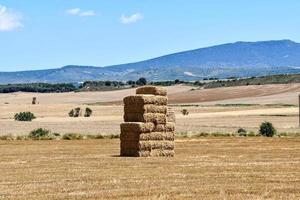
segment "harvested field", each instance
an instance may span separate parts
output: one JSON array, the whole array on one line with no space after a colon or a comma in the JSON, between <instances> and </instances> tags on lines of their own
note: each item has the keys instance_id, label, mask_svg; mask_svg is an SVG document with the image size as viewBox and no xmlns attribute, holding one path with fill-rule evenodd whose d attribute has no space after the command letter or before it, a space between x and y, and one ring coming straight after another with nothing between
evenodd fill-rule
<instances>
[{"instance_id":1,"label":"harvested field","mask_svg":"<svg viewBox=\"0 0 300 200\"><path fill-rule=\"evenodd\" d=\"M30 199L34 200L55 199L189 199L292 199L300 199L300 138L204 138L206 139L180 140L176 141L176 156L172 158L119 158L119 140L48 141L0 141L0 166L1 170L0 189L0 199Z\"/></svg>"},{"instance_id":2,"label":"harvested field","mask_svg":"<svg viewBox=\"0 0 300 200\"><path fill-rule=\"evenodd\" d=\"M297 105L298 101L297 97L300 92L300 84L288 84L282 85L242 86L243 87L221 88L190 91L191 87L185 86L177 86L167 87L170 101L173 102L172 108L176 115L177 121L176 131L179 132L197 133L202 132L234 132L240 127L244 128L248 131L257 131L260 124L264 121L271 121L280 132L299 132L298 123L298 110ZM120 134L120 125L123 121L124 108L120 105L115 105L108 102L112 101L117 102L127 95L133 95L135 89L124 90L105 92L94 92L51 94L18 93L10 94L0 94L0 135L12 134L19 135L27 134L32 130L36 128L46 128L59 133L104 134ZM72 118L68 117L68 112L72 109L77 107L85 108L90 107L93 111L93 115L89 118ZM31 111L38 117L34 121L29 123L23 122L15 122L13 119L14 114L23 111ZM157 112L166 113L164 106L153 108L143 106L139 108L138 107L127 111L135 113L142 110L149 112ZM35 105L31 105L32 97L36 96L39 104ZM190 112L188 116L182 116L181 109L186 109ZM283 104L293 104L291 105L281 105ZM96 102L102 102L100 105ZM91 103L91 105L84 104Z\"/></svg>"}]
</instances>

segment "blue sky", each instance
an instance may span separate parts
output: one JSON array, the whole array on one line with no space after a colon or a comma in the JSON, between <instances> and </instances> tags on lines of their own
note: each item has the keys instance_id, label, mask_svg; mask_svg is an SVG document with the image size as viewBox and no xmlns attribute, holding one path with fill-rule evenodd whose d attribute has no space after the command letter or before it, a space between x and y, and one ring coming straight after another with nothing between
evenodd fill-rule
<instances>
[{"instance_id":1,"label":"blue sky","mask_svg":"<svg viewBox=\"0 0 300 200\"><path fill-rule=\"evenodd\" d=\"M9 71L30 70L50 68L57 68L68 64L99 66L104 66L139 61L171 53L225 43L240 41L256 41L267 40L290 39L300 43L300 19L299 15L300 1L294 0L225 0L82 0L0 0L0 71Z\"/></svg>"}]
</instances>

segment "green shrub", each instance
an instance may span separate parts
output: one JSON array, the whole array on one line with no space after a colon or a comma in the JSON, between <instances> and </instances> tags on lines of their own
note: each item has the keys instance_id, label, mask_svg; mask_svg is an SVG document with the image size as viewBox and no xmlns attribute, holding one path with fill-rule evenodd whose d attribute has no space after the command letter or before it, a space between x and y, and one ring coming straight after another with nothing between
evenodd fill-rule
<instances>
[{"instance_id":1,"label":"green shrub","mask_svg":"<svg viewBox=\"0 0 300 200\"><path fill-rule=\"evenodd\" d=\"M189 113L187 109L182 109L182 111L181 111L183 115L188 115Z\"/></svg>"},{"instance_id":2,"label":"green shrub","mask_svg":"<svg viewBox=\"0 0 300 200\"><path fill-rule=\"evenodd\" d=\"M90 117L91 116L93 111L89 108L87 107L85 110L84 118L85 117Z\"/></svg>"},{"instance_id":3,"label":"green shrub","mask_svg":"<svg viewBox=\"0 0 300 200\"><path fill-rule=\"evenodd\" d=\"M238 135L241 136L247 136L247 131L243 128L239 128L237 131Z\"/></svg>"},{"instance_id":4,"label":"green shrub","mask_svg":"<svg viewBox=\"0 0 300 200\"><path fill-rule=\"evenodd\" d=\"M53 135L51 135L51 132L49 130L41 128L37 128L39 129L36 129L30 132L28 137L35 140L49 140L54 139Z\"/></svg>"},{"instance_id":5,"label":"green shrub","mask_svg":"<svg viewBox=\"0 0 300 200\"><path fill-rule=\"evenodd\" d=\"M74 117L74 109L73 109L68 113L69 117Z\"/></svg>"},{"instance_id":6,"label":"green shrub","mask_svg":"<svg viewBox=\"0 0 300 200\"><path fill-rule=\"evenodd\" d=\"M243 128L239 128L237 131L237 133L241 134L242 133L247 133L247 131Z\"/></svg>"},{"instance_id":7,"label":"green shrub","mask_svg":"<svg viewBox=\"0 0 300 200\"><path fill-rule=\"evenodd\" d=\"M31 121L36 118L33 113L29 112L22 112L15 114L14 119L17 121Z\"/></svg>"},{"instance_id":8,"label":"green shrub","mask_svg":"<svg viewBox=\"0 0 300 200\"><path fill-rule=\"evenodd\" d=\"M78 108L73 109L68 113L69 117L79 117L81 113L80 110L81 112L81 108L77 107Z\"/></svg>"},{"instance_id":9,"label":"green shrub","mask_svg":"<svg viewBox=\"0 0 300 200\"><path fill-rule=\"evenodd\" d=\"M260 127L259 134L263 136L269 137L273 137L276 133L276 129L274 128L272 123L268 122L263 122Z\"/></svg>"},{"instance_id":10,"label":"green shrub","mask_svg":"<svg viewBox=\"0 0 300 200\"><path fill-rule=\"evenodd\" d=\"M62 139L67 140L79 140L84 139L83 135L74 133L67 133L69 134L64 134L62 138Z\"/></svg>"}]
</instances>

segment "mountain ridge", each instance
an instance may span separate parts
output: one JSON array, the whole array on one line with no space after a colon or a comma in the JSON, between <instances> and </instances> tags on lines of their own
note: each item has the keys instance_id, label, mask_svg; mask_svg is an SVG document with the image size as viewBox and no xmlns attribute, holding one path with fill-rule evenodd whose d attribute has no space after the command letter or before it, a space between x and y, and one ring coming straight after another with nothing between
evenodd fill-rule
<instances>
[{"instance_id":1,"label":"mountain ridge","mask_svg":"<svg viewBox=\"0 0 300 200\"><path fill-rule=\"evenodd\" d=\"M58 83L61 82L80 82L90 80L116 80L120 81L135 80L142 76L152 81L180 79L185 80L196 80L209 77L225 78L232 76L240 77L255 76L259 76L272 74L295 73L300 73L300 44L290 40L277 40L254 42L243 42L241 41L185 51L166 55L142 61L103 67L68 65L60 68L52 69L24 71L10 72L0 72L0 84L9 83L40 82Z\"/></svg>"}]
</instances>

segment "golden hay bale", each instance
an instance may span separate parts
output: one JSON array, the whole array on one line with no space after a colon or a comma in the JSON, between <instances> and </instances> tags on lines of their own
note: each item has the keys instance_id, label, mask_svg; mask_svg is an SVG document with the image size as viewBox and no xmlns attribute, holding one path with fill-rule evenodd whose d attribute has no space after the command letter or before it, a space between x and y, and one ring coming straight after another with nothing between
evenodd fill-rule
<instances>
[{"instance_id":1,"label":"golden hay bale","mask_svg":"<svg viewBox=\"0 0 300 200\"><path fill-rule=\"evenodd\" d=\"M142 86L144 87L140 87L136 89L136 94L148 94L155 95L166 96L167 94L167 90L165 88L152 86Z\"/></svg>"},{"instance_id":2,"label":"golden hay bale","mask_svg":"<svg viewBox=\"0 0 300 200\"><path fill-rule=\"evenodd\" d=\"M166 124L167 120L167 116L165 114L157 113L148 113L144 114L130 113L125 113L124 116L124 121L127 122L142 122L146 123L151 122L155 124Z\"/></svg>"},{"instance_id":3,"label":"golden hay bale","mask_svg":"<svg viewBox=\"0 0 300 200\"><path fill-rule=\"evenodd\" d=\"M135 105L127 105L127 103L124 107L124 112L127 113L160 113L167 114L168 110L167 106L162 106L150 104L142 105L143 104Z\"/></svg>"},{"instance_id":4,"label":"golden hay bale","mask_svg":"<svg viewBox=\"0 0 300 200\"><path fill-rule=\"evenodd\" d=\"M174 157L175 153L175 151L173 150L160 150L156 149L158 150L144 151L138 151L137 156L138 157Z\"/></svg>"},{"instance_id":5,"label":"golden hay bale","mask_svg":"<svg viewBox=\"0 0 300 200\"><path fill-rule=\"evenodd\" d=\"M128 96L123 99L125 106L130 106L143 105L148 104L163 105L167 105L168 101L168 98L164 96L145 95L137 95L135 96Z\"/></svg>"},{"instance_id":6,"label":"golden hay bale","mask_svg":"<svg viewBox=\"0 0 300 200\"><path fill-rule=\"evenodd\" d=\"M138 136L132 137L128 137L128 139L131 138L140 138L138 139L142 141L145 140L167 140L174 141L175 137L175 136L174 132L153 132L149 133L143 133Z\"/></svg>"},{"instance_id":7,"label":"golden hay bale","mask_svg":"<svg viewBox=\"0 0 300 200\"><path fill-rule=\"evenodd\" d=\"M172 141L139 141L139 150L150 150L154 149L169 150L173 150L175 145L176 144Z\"/></svg>"},{"instance_id":8,"label":"golden hay bale","mask_svg":"<svg viewBox=\"0 0 300 200\"><path fill-rule=\"evenodd\" d=\"M171 122L167 122L166 124L157 124L153 130L153 132L174 132L175 130L175 123Z\"/></svg>"},{"instance_id":9,"label":"golden hay bale","mask_svg":"<svg viewBox=\"0 0 300 200\"><path fill-rule=\"evenodd\" d=\"M166 141L168 140L162 141L143 141L125 140L121 140L121 145L120 143L121 149L125 149L140 150L138 151L145 150L159 149L164 150L174 150L175 145L174 141Z\"/></svg>"},{"instance_id":10,"label":"golden hay bale","mask_svg":"<svg viewBox=\"0 0 300 200\"><path fill-rule=\"evenodd\" d=\"M175 151L173 150L167 150L153 149L155 150L151 150L150 155L151 156L156 157L161 156L170 157L174 157L175 155Z\"/></svg>"},{"instance_id":11,"label":"golden hay bale","mask_svg":"<svg viewBox=\"0 0 300 200\"><path fill-rule=\"evenodd\" d=\"M148 133L154 130L155 126L153 123L149 123L135 122L125 122L120 125L121 129L121 133L129 132L142 133Z\"/></svg>"}]
</instances>

